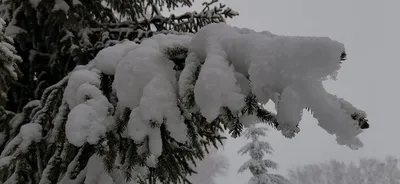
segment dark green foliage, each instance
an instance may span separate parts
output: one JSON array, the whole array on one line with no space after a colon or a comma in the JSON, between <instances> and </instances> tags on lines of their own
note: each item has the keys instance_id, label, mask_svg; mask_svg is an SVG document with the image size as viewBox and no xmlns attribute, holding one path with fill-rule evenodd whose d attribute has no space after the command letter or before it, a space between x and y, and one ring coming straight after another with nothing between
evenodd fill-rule
<instances>
[{"instance_id":1,"label":"dark green foliage","mask_svg":"<svg viewBox=\"0 0 400 184\"><path fill-rule=\"evenodd\" d=\"M0 14L10 27L16 27L19 32L13 33L15 52L22 58L13 64L8 56L3 57L3 63L11 63L18 74L19 79L15 85L7 84L8 100L6 104L0 102L0 132L5 135L4 141L0 142L1 158L13 157L9 164L1 166L0 183L13 178L19 183L34 182L57 183L63 180L75 179L78 183L83 182L80 176L92 155L97 154L103 159L105 170L109 172L120 171L125 175L127 180L136 180L144 182L161 181L167 183L187 182L186 175L196 172L189 166L189 162L195 163L195 159L201 159L205 156L203 149L212 142L216 146L217 141L221 142L223 137L215 134L218 130L214 127L201 128L199 123L204 120L199 113L189 117L185 121L189 128L189 135L192 141L189 145L178 143L170 136L164 124L160 124L162 132L163 152L156 168L147 168L150 172L147 176L132 175L138 167L146 167L146 160L150 153L138 151L147 143L136 144L130 139L122 136L129 120L130 109L126 109L122 112L108 112L115 117L116 128L108 133L95 145L86 144L79 148L68 143L65 133L65 126L69 112L68 104L62 99L64 90L68 81L68 74L78 65L84 65L94 58L98 51L126 39L139 42L144 38L157 34L173 33L178 34L194 33L202 27L213 22L224 22L228 18L238 14L221 4L213 7L216 2L204 3L204 9L199 13L194 12L177 15L164 16L160 13L165 9L172 10L181 6L192 6L192 0L150 0L140 1L98 0L82 1L75 6L71 0L65 0L69 7L67 13L62 10L53 11L55 1L42 0L36 6L25 0L7 0L0 3ZM10 144L11 141L18 139L20 126L29 123L39 123L42 127L43 141L30 144L28 154L17 150L18 144ZM114 107L117 105L118 100L111 86L115 76L102 74L100 89ZM188 49L172 47L165 51L167 57L176 63L175 70L182 70ZM0 40L13 45L11 38L4 36L3 31L0 35ZM0 76L10 79L2 73L0 64ZM207 141L200 141L200 137L205 137ZM38 100L33 103L26 104L33 100Z\"/></svg>"},{"instance_id":2,"label":"dark green foliage","mask_svg":"<svg viewBox=\"0 0 400 184\"><path fill-rule=\"evenodd\" d=\"M17 64L22 62L22 58L16 54L17 50L13 47L14 43L13 39L5 34L4 31L5 21L0 17L0 106L3 106L8 100L7 94L9 89L14 85L18 78L22 77L22 74L17 65Z\"/></svg>"},{"instance_id":3,"label":"dark green foliage","mask_svg":"<svg viewBox=\"0 0 400 184\"><path fill-rule=\"evenodd\" d=\"M43 90L59 81L65 76L77 65L87 64L96 54L101 49L125 39L139 41L144 38L160 33L196 32L200 28L212 22L223 22L225 18L237 15L237 13L223 5L213 6L216 1L204 4L204 8L200 13L193 12L180 15L165 16L159 13L164 7L171 10L183 6L192 6L192 0L147 0L143 1L133 0L126 1L114 0L99 0L81 1L81 4L73 5L71 0L64 1L70 6L67 13L61 10L53 11L54 1L42 0L35 8L26 0L9 0L0 4L0 13L6 22L12 22L14 26L19 27L22 31L15 36L15 47L23 61L19 65L24 76L18 80L18 85L14 85L9 92L10 99L5 108L14 112L20 111L27 102L42 96Z\"/></svg>"},{"instance_id":4,"label":"dark green foliage","mask_svg":"<svg viewBox=\"0 0 400 184\"><path fill-rule=\"evenodd\" d=\"M174 9L180 6L191 6L192 0L81 0L81 4L74 5L72 0L65 1L69 6L68 13L61 10L53 11L54 0L42 0L35 8L26 0L7 0L0 3L0 13L9 25L19 27L22 31L14 36L17 54L22 57L23 62L18 64L24 75L8 91L9 102L0 107L0 133L5 135L4 141L0 143L1 159L10 158L10 162L0 166L0 184L14 178L20 183L32 182L57 183L67 180L73 180L77 183L83 183L88 162L94 154L102 159L104 168L114 180L118 180L117 175L123 175L127 181L133 180L142 183L190 183L186 177L197 172L193 166L207 155L209 146L217 147L225 138L221 133L226 130L234 137L240 136L244 126L239 117L243 115L255 115L261 121L277 127L278 123L274 115L261 106L254 95L250 93L245 100L245 107L239 112L232 112L227 107L221 108L220 115L213 122L207 122L200 112L194 97L194 88L190 88L177 96L178 106L187 128L188 141L184 143L177 142L170 134L164 122L150 121L154 128L160 128L162 144L162 152L155 167L147 163L151 157L149 149L149 137L139 143L135 142L127 135L126 130L132 108L119 109L117 96L111 87L115 76L101 74L101 84L99 88L113 106L108 113L115 122L115 126L111 129L94 145L87 143L78 148L68 142L65 132L65 128L70 110L63 96L69 78L69 74L77 65L84 65L91 61L101 49L121 42L126 39L140 43L142 39L158 34L181 34L194 33L207 24L215 22L223 22L227 18L238 14L223 5L213 6L216 2L204 3L204 9L198 13L194 12L181 15L164 16L160 13L163 9ZM42 140L30 143L28 152L23 152L18 148L22 126L31 123L41 125ZM188 48L172 45L163 51L165 56L175 63L174 69L179 73L185 69L185 62L188 57ZM194 87L202 66L203 61L198 61L188 83ZM360 117L353 118L366 122ZM86 100L93 98L88 96Z\"/></svg>"}]
</instances>

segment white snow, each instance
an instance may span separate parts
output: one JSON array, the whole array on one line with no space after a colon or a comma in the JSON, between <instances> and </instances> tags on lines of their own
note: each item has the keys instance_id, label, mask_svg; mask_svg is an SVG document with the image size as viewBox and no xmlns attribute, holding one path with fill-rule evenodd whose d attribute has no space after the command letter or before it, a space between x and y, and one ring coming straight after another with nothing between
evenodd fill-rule
<instances>
[{"instance_id":1,"label":"white snow","mask_svg":"<svg viewBox=\"0 0 400 184\"><path fill-rule=\"evenodd\" d=\"M161 135L159 127L160 123L159 122L157 126L153 127L152 127L149 121L143 121L141 117L139 108L136 108L131 112L129 121L127 127L128 135L129 135L131 139L135 141L135 143L139 143L143 142L145 137L148 136L149 142L148 141L149 151L157 158L161 155L162 149L162 144Z\"/></svg>"},{"instance_id":2,"label":"white snow","mask_svg":"<svg viewBox=\"0 0 400 184\"><path fill-rule=\"evenodd\" d=\"M76 5L80 5L83 4L79 1L81 0L72 0L72 3L75 7Z\"/></svg>"},{"instance_id":3,"label":"white snow","mask_svg":"<svg viewBox=\"0 0 400 184\"><path fill-rule=\"evenodd\" d=\"M22 140L19 146L19 147L23 153L28 151L28 147L33 143L31 142L40 142L40 141L42 138L42 127L40 124L34 123L29 123L22 126L21 125L20 132L21 140Z\"/></svg>"},{"instance_id":4,"label":"white snow","mask_svg":"<svg viewBox=\"0 0 400 184\"><path fill-rule=\"evenodd\" d=\"M149 149L150 153L152 153L156 159L156 161L158 157L161 156L162 150L162 142L160 128L156 127L148 130L149 132Z\"/></svg>"},{"instance_id":5,"label":"white snow","mask_svg":"<svg viewBox=\"0 0 400 184\"><path fill-rule=\"evenodd\" d=\"M280 100L277 104L277 119L279 123L278 129L282 130L282 133L287 137L293 137L295 132L296 133L300 131L298 127L296 127L299 123L301 121L303 110L305 106L298 94L290 87L286 87L280 96ZM288 131L287 129L292 129L292 131Z\"/></svg>"},{"instance_id":6,"label":"white snow","mask_svg":"<svg viewBox=\"0 0 400 184\"><path fill-rule=\"evenodd\" d=\"M188 48L189 45L191 40L191 36L186 35L182 35L168 34L167 35L161 34L157 34L150 38L149 40L153 40L158 44L151 44L155 49L159 50L164 53L165 53L167 49L173 48L177 47ZM144 42L144 46L145 45L149 42Z\"/></svg>"},{"instance_id":7,"label":"white snow","mask_svg":"<svg viewBox=\"0 0 400 184\"><path fill-rule=\"evenodd\" d=\"M24 33L27 31L19 27L15 26L17 22L17 16L20 11L22 11L23 5L22 3L18 8L15 9L13 13L12 18L5 30L5 34L10 37L13 38L19 34Z\"/></svg>"},{"instance_id":8,"label":"white snow","mask_svg":"<svg viewBox=\"0 0 400 184\"><path fill-rule=\"evenodd\" d=\"M12 160L15 159L13 156L6 156L8 157L1 158L0 161L0 168L2 168L9 165Z\"/></svg>"},{"instance_id":9,"label":"white snow","mask_svg":"<svg viewBox=\"0 0 400 184\"><path fill-rule=\"evenodd\" d=\"M60 10L64 11L65 14L68 14L69 8L70 8L68 4L63 0L54 0L55 2L54 6L52 10L53 12L56 11Z\"/></svg>"},{"instance_id":10,"label":"white snow","mask_svg":"<svg viewBox=\"0 0 400 184\"><path fill-rule=\"evenodd\" d=\"M29 0L30 3L33 8L36 8L41 1L42 0Z\"/></svg>"},{"instance_id":11,"label":"white snow","mask_svg":"<svg viewBox=\"0 0 400 184\"><path fill-rule=\"evenodd\" d=\"M330 77L334 80L340 67L340 55L345 49L343 44L325 37L302 37L273 35L267 32L259 33L249 30L233 28L223 23L206 25L192 39L188 52L195 52L201 62L205 60L199 79L196 84L196 92L203 95L196 95L196 101L200 108L203 115L209 119L215 118L217 114L217 109L228 95L223 95L216 100L210 96L216 92L223 90L237 93L232 85L226 86L239 79L243 82L236 82L241 86L245 86L243 77L236 74L237 79L229 76L231 72L227 70L227 63L232 64L235 71L250 79L251 90L257 97L260 103L266 103L277 94L281 94L281 103L278 107L278 118L282 121L279 127L284 135L291 137L298 131L297 125L301 117L301 109L307 106L312 109L315 117L319 120L319 125L331 134L335 134L339 143L357 147L363 145L356 136L362 131L354 125L358 123L350 118L349 111L360 112L345 102L338 103L338 100L323 89L322 82Z\"/></svg>"},{"instance_id":12,"label":"white snow","mask_svg":"<svg viewBox=\"0 0 400 184\"><path fill-rule=\"evenodd\" d=\"M189 99L191 93L194 92L195 82L195 76L194 74L196 70L201 64L197 57L195 53L191 52L193 53L188 54L188 55L185 60L185 66L179 77L178 86L179 84L179 95L184 103L188 103ZM195 110L193 109L185 109L189 112Z\"/></svg>"},{"instance_id":13,"label":"white snow","mask_svg":"<svg viewBox=\"0 0 400 184\"><path fill-rule=\"evenodd\" d=\"M129 52L133 50L138 46L135 42L127 41L122 43L114 45L115 46L108 47L100 51L96 56L92 62L94 62L94 67L95 67L104 73L108 75L114 75L118 64L121 59Z\"/></svg>"},{"instance_id":14,"label":"white snow","mask_svg":"<svg viewBox=\"0 0 400 184\"><path fill-rule=\"evenodd\" d=\"M68 141L80 147L86 141L92 144L96 143L114 124L109 115L114 109L99 89L100 83L99 73L115 76L113 88L118 98L117 112L126 107L132 110L125 134L137 143L142 143L148 136L148 148L156 161L162 152L162 144L159 126L164 123L173 138L180 142L187 141L187 132L182 113L189 117L188 112L200 111L209 123L219 116L221 107L227 107L235 114L240 115L240 120L246 127L254 124L258 119L253 115L239 113L244 106L244 97L253 92L261 104L272 100L276 103L278 127L286 137L292 137L299 131L298 124L301 119L303 108L309 107L322 128L336 136L339 143L355 147L363 145L357 137L361 130L350 116L353 112L365 117L365 113L344 100L328 93L322 86L322 81L335 77L340 66L340 56L344 49L343 44L325 37L301 37L276 35L269 32L257 32L248 29L231 27L223 23L207 25L192 37L187 35L166 35L160 34L144 40L139 45L133 42L125 41L100 51L87 67L77 67L71 74L63 97L71 109L66 127ZM174 69L175 63L168 59L168 52L180 51L178 49L188 49L184 70L178 73ZM195 106L181 112L179 108L183 105L178 103L178 97L184 105L194 92ZM194 72L201 66L197 82L194 79Z\"/></svg>"},{"instance_id":15,"label":"white snow","mask_svg":"<svg viewBox=\"0 0 400 184\"><path fill-rule=\"evenodd\" d=\"M177 96L175 90L170 82L164 78L159 76L155 76L143 90L143 94L142 98L140 102L140 109L141 117L143 121L148 121L152 120L161 123L166 119L166 123L167 129L171 132L171 136L180 142L186 141L186 132L187 134L186 126L178 108Z\"/></svg>"},{"instance_id":16,"label":"white snow","mask_svg":"<svg viewBox=\"0 0 400 184\"><path fill-rule=\"evenodd\" d=\"M197 81L195 87L195 98L196 102L199 107L202 114L207 120L208 122L212 122L219 114L221 107L225 106L229 108L233 113L240 111L244 106L244 100L245 96L239 92L241 92L240 87L236 84L236 80L234 71L233 67L229 66L229 62L227 59L226 53L216 46L214 47L210 46L208 54L202 67Z\"/></svg>"},{"instance_id":17,"label":"white snow","mask_svg":"<svg viewBox=\"0 0 400 184\"><path fill-rule=\"evenodd\" d=\"M112 179L105 169L105 166L101 157L95 154L94 155L90 157L87 164L87 168L86 177L84 183L85 184L113 184L113 180Z\"/></svg>"},{"instance_id":18,"label":"white snow","mask_svg":"<svg viewBox=\"0 0 400 184\"><path fill-rule=\"evenodd\" d=\"M159 75L165 78L170 81L173 81L175 73L173 70L173 62L165 58L163 54L158 50L154 49L154 44L158 44L153 40L149 39L142 42L143 46L139 47L136 49L128 53L119 63L116 70L115 79L113 84L116 90L118 98L122 106L127 107L133 109L139 105L141 98L143 94L143 89L155 76Z\"/></svg>"},{"instance_id":19,"label":"white snow","mask_svg":"<svg viewBox=\"0 0 400 184\"><path fill-rule=\"evenodd\" d=\"M344 145L348 145L353 148L358 148L363 146L362 142L355 136L361 133L363 131L354 125L358 123L352 119L341 106L338 99L334 98L326 91L321 83L314 82L304 83L302 87L299 87L302 93L299 93L299 97L305 102L306 106L313 110L313 116L319 121L318 125L327 131L328 133L336 135L338 143Z\"/></svg>"},{"instance_id":20,"label":"white snow","mask_svg":"<svg viewBox=\"0 0 400 184\"><path fill-rule=\"evenodd\" d=\"M131 139L135 141L135 143L139 143L143 141L143 140L147 134L150 127L149 122L143 122L140 116L139 108L134 108L136 109L133 109L130 115L129 120L127 126L127 132Z\"/></svg>"},{"instance_id":21,"label":"white snow","mask_svg":"<svg viewBox=\"0 0 400 184\"><path fill-rule=\"evenodd\" d=\"M101 137L104 137L106 132L114 125L114 119L108 115L108 110L111 105L106 100L99 100L91 99L79 105L72 109L68 116L68 119L65 127L66 131L66 135L69 142L74 145L79 147L83 145L86 141L91 144L95 144L99 141Z\"/></svg>"},{"instance_id":22,"label":"white snow","mask_svg":"<svg viewBox=\"0 0 400 184\"><path fill-rule=\"evenodd\" d=\"M107 131L111 129L114 124L114 120L110 113L113 109L113 106L109 103L107 99L98 88L98 87L88 83L83 83L76 89L75 84L80 84L83 80L77 80L73 83L71 85L70 91L76 90L74 103L79 105L75 106L68 115L67 122L65 126L67 139L72 144L79 147L83 145L86 141L91 144L95 144L104 136ZM87 76L94 77L94 81L98 80L94 74L96 74L94 71ZM79 71L83 71L85 75L89 72L86 70L77 70ZM70 84L68 83L67 89ZM69 100L73 100L71 97ZM68 93L66 91L64 94Z\"/></svg>"},{"instance_id":23,"label":"white snow","mask_svg":"<svg viewBox=\"0 0 400 184\"><path fill-rule=\"evenodd\" d=\"M81 85L86 83L91 84L96 86L100 86L101 80L100 82L100 77L98 73L89 70L83 69L77 70L72 72L69 79L67 86L64 93L64 98L67 102L69 104L69 108L72 109L78 104L76 96L78 89Z\"/></svg>"}]
</instances>

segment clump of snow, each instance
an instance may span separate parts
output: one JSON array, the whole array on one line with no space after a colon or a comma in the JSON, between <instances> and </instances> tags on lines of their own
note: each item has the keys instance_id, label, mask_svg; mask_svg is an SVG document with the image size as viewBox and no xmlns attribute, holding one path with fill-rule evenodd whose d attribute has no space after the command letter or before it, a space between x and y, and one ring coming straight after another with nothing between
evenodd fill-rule
<instances>
[{"instance_id":1,"label":"clump of snow","mask_svg":"<svg viewBox=\"0 0 400 184\"><path fill-rule=\"evenodd\" d=\"M112 184L114 183L112 178L111 177L107 172L105 169L105 166L101 157L95 154L89 158L87 165L87 170L85 179L84 183L87 184Z\"/></svg>"},{"instance_id":2,"label":"clump of snow","mask_svg":"<svg viewBox=\"0 0 400 184\"><path fill-rule=\"evenodd\" d=\"M148 130L149 140L148 145L149 143L149 149L150 153L152 153L156 159L160 156L161 156L162 150L162 142L160 128L156 127L158 128L153 128Z\"/></svg>"},{"instance_id":3,"label":"clump of snow","mask_svg":"<svg viewBox=\"0 0 400 184\"><path fill-rule=\"evenodd\" d=\"M185 60L185 66L179 77L179 81L178 86L179 84L179 95L181 98L184 104L188 103L191 97L190 95L194 92L195 83L196 81L195 74L196 70L200 67L201 64L195 53L191 52L193 53L188 54L188 55ZM194 109L185 109L190 112Z\"/></svg>"},{"instance_id":4,"label":"clump of snow","mask_svg":"<svg viewBox=\"0 0 400 184\"><path fill-rule=\"evenodd\" d=\"M325 37L303 37L275 35L269 32L258 32L248 29L230 27L223 23L207 25L192 37L187 35L156 35L143 41L140 45L133 42L124 42L100 51L87 68L78 69L71 74L64 97L72 110L68 119L71 132L75 132L76 136L70 135L66 137L81 137L72 142L81 146L85 141L96 142L107 130L108 125L103 124L112 108L98 88L100 84L100 72L114 76L113 89L118 99L117 110L128 108L132 110L125 134L138 143L148 140L144 151L150 151L156 160L163 150L159 126L164 122L173 139L185 143L187 132L182 113L186 116L192 111L200 111L209 123L219 116L221 107L227 107L235 114L239 115L240 121L249 127L257 118L253 115L239 113L245 105L245 95L254 94L260 103L267 103L270 99L276 103L278 127L286 137L291 137L299 131L298 124L302 116L302 110L306 107L311 109L320 126L328 132L335 135L339 143L354 146L362 145L357 136L361 131L357 123L350 115L354 113L364 117L365 113L344 100L328 93L322 86L322 82L329 78L335 78L340 67L340 56L345 49L343 44ZM177 72L174 60L186 57L184 69ZM181 104L188 104L189 100L193 100L194 93L195 106L180 111ZM169 58L172 53L176 54L175 58ZM84 35L91 30L87 30L80 33ZM200 69L197 81L195 74ZM87 70L96 68L100 71Z\"/></svg>"},{"instance_id":5,"label":"clump of snow","mask_svg":"<svg viewBox=\"0 0 400 184\"><path fill-rule=\"evenodd\" d=\"M30 3L33 8L36 8L41 1L42 0L29 0Z\"/></svg>"},{"instance_id":6,"label":"clump of snow","mask_svg":"<svg viewBox=\"0 0 400 184\"><path fill-rule=\"evenodd\" d=\"M21 142L19 146L22 152L26 152L28 149L28 148L32 143L33 142L40 142L40 141L42 138L42 127L40 124L34 123L29 123L22 126L21 126L20 130Z\"/></svg>"},{"instance_id":7,"label":"clump of snow","mask_svg":"<svg viewBox=\"0 0 400 184\"><path fill-rule=\"evenodd\" d=\"M147 135L147 131L150 127L149 122L143 122L140 116L139 108L134 108L136 109L133 109L130 115L129 120L127 126L127 132L131 139L138 143L142 142L146 135Z\"/></svg>"},{"instance_id":8,"label":"clump of snow","mask_svg":"<svg viewBox=\"0 0 400 184\"><path fill-rule=\"evenodd\" d=\"M53 12L56 11L61 10L65 12L65 14L67 14L69 10L70 7L69 6L64 0L54 0L55 2L54 6L52 10Z\"/></svg>"},{"instance_id":9,"label":"clump of snow","mask_svg":"<svg viewBox=\"0 0 400 184\"><path fill-rule=\"evenodd\" d=\"M180 142L183 142L187 140L186 137L187 131L186 126L178 108L178 104L175 90L170 82L164 78L159 76L155 76L143 90L143 95L140 102L140 109L141 117L143 121L156 121L162 123L165 118L167 128L173 138Z\"/></svg>"},{"instance_id":10,"label":"clump of snow","mask_svg":"<svg viewBox=\"0 0 400 184\"><path fill-rule=\"evenodd\" d=\"M151 40L153 40L158 44L152 45L156 49L157 49L164 53L164 52L170 48L178 47L187 48L188 48L189 45L191 40L191 36L187 35L183 35L169 34L166 35L162 34L157 34L152 37ZM143 43L146 44L146 42Z\"/></svg>"},{"instance_id":11,"label":"clump of snow","mask_svg":"<svg viewBox=\"0 0 400 184\"><path fill-rule=\"evenodd\" d=\"M64 93L64 98L67 102L69 104L69 108L72 109L78 104L76 96L78 89L81 85L86 83L91 84L95 86L100 86L101 81L100 80L100 75L97 73L89 70L83 69L76 69L78 70L72 72L69 79L67 86Z\"/></svg>"},{"instance_id":12,"label":"clump of snow","mask_svg":"<svg viewBox=\"0 0 400 184\"><path fill-rule=\"evenodd\" d=\"M301 99L296 91L295 91L290 87L286 87L280 96L280 99L277 104L277 119L279 123L279 125L278 129L280 129L284 130L283 126L288 128L292 127L294 131L293 133L297 133L299 130L297 127L302 117L302 113L305 106ZM293 137L294 135L295 134L290 135L290 132L285 132L287 133L283 133L288 137Z\"/></svg>"},{"instance_id":13,"label":"clump of snow","mask_svg":"<svg viewBox=\"0 0 400 184\"><path fill-rule=\"evenodd\" d=\"M299 130L297 125L301 118L302 109L307 106L312 110L314 115L319 121L319 125L331 134L335 134L339 143L351 146L363 145L356 136L362 131L356 126L357 122L351 119L348 111L359 112L364 115L366 114L356 109L345 102L338 103L337 97L333 97L322 87L322 81L330 77L334 79L340 67L340 56L345 49L343 44L325 37L303 37L274 35L268 32L258 33L251 30L233 28L223 23L206 25L194 36L189 47L189 55L194 52L200 61L205 61L196 85L196 102L201 109L202 114L210 120L216 117L220 106L225 105L221 102L230 95L214 95L222 90L235 94L233 99L240 99L238 95L246 91L246 81L243 76L250 81L251 90L257 97L260 103L266 103L277 94L282 95L277 107L279 127L285 135L290 137ZM238 91L232 83L237 83L242 91ZM228 70L228 64L232 65L231 70ZM235 102L237 108L241 102Z\"/></svg>"},{"instance_id":14,"label":"clump of snow","mask_svg":"<svg viewBox=\"0 0 400 184\"><path fill-rule=\"evenodd\" d=\"M114 119L109 113L112 106L105 97L95 92L91 94L96 94L100 96L91 95L94 97L78 105L72 109L68 116L67 122L65 127L66 131L66 135L69 142L74 145L79 147L83 145L86 141L91 144L96 144L114 124ZM83 84L78 91L81 94L86 94L83 92L91 92L90 89L97 91L95 87L88 84Z\"/></svg>"},{"instance_id":15,"label":"clump of snow","mask_svg":"<svg viewBox=\"0 0 400 184\"><path fill-rule=\"evenodd\" d=\"M71 75L64 93L64 98L71 110L68 116L67 122L65 126L66 136L70 143L78 147L83 145L86 141L91 144L96 144L114 124L114 120L111 114L115 108L109 102L99 89L100 81L99 71L96 69L88 70L83 68L81 69L77 68Z\"/></svg>"},{"instance_id":16,"label":"clump of snow","mask_svg":"<svg viewBox=\"0 0 400 184\"><path fill-rule=\"evenodd\" d=\"M13 13L12 18L5 30L5 34L8 36L12 38L14 38L19 34L24 33L28 32L27 31L17 26L16 27L17 21L17 16L22 10L24 4L22 4L17 8L15 9Z\"/></svg>"},{"instance_id":17,"label":"clump of snow","mask_svg":"<svg viewBox=\"0 0 400 184\"><path fill-rule=\"evenodd\" d=\"M137 47L126 54L118 63L115 74L113 86L116 92L119 102L118 106L132 109L126 131L127 135L137 143L147 140L148 148L155 160L161 155L162 149L162 142L160 128L161 124L165 123L167 129L175 140L179 142L186 142L187 129L180 111L178 107L177 93L178 89L176 77L176 73L174 70L174 62L166 58L166 53L170 48L175 47L187 48L191 38L187 36L167 35L158 35L145 40Z\"/></svg>"},{"instance_id":18,"label":"clump of snow","mask_svg":"<svg viewBox=\"0 0 400 184\"><path fill-rule=\"evenodd\" d=\"M1 158L0 161L0 168L3 168L4 166L8 166L14 158L13 156L6 156L8 157Z\"/></svg>"},{"instance_id":19,"label":"clump of snow","mask_svg":"<svg viewBox=\"0 0 400 184\"><path fill-rule=\"evenodd\" d=\"M72 3L75 7L77 5L81 5L82 3L78 0L72 0Z\"/></svg>"},{"instance_id":20,"label":"clump of snow","mask_svg":"<svg viewBox=\"0 0 400 184\"><path fill-rule=\"evenodd\" d=\"M174 63L164 57L163 53L151 47L152 43L155 44L153 40L146 40L141 44L145 44L144 45L128 53L119 63L116 70L115 79L113 84L116 90L118 98L122 106L127 107L133 109L139 105L141 98L143 94L143 89L155 76L159 75L165 78L170 81L173 81L175 73L173 69Z\"/></svg>"},{"instance_id":21,"label":"clump of snow","mask_svg":"<svg viewBox=\"0 0 400 184\"><path fill-rule=\"evenodd\" d=\"M128 120L127 130L129 137L137 143L142 143L147 135L148 137L149 143L148 141L149 150L152 154L154 156L157 158L161 155L162 149L162 143L160 129L159 127L161 123L159 123L154 126L151 125L149 121L143 121L141 117L141 114L139 108L136 108L131 112L129 122Z\"/></svg>"},{"instance_id":22,"label":"clump of snow","mask_svg":"<svg viewBox=\"0 0 400 184\"><path fill-rule=\"evenodd\" d=\"M202 67L197 81L195 87L194 93L196 102L199 107L202 114L207 120L208 122L212 122L218 116L220 112L220 108L224 106L228 107L231 111L236 112L240 111L244 106L244 100L245 96L241 92L240 87L236 84L236 80L233 66L229 66L229 62L226 54L221 48L216 45L215 47L210 46L207 57L205 58L205 62Z\"/></svg>"},{"instance_id":23,"label":"clump of snow","mask_svg":"<svg viewBox=\"0 0 400 184\"><path fill-rule=\"evenodd\" d=\"M104 73L108 75L114 75L118 64L123 57L129 52L133 50L139 46L135 42L129 41L127 41L122 43L114 45L115 46L108 47L100 51L96 56L92 62L94 62L94 67L100 70Z\"/></svg>"}]
</instances>

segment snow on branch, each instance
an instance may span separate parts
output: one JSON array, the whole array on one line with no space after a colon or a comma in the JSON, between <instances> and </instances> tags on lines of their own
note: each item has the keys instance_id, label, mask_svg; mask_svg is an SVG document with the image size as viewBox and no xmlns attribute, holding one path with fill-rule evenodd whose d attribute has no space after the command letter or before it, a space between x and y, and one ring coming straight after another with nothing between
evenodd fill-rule
<instances>
[{"instance_id":1,"label":"snow on branch","mask_svg":"<svg viewBox=\"0 0 400 184\"><path fill-rule=\"evenodd\" d=\"M209 25L200 30L193 38L188 53L195 52L201 61L205 61L204 66L218 63L222 60L227 61L234 70L248 77L253 92L261 104L268 102L275 94L279 94L280 99L277 103L278 119L278 127L284 135L291 137L299 131L298 124L301 119L301 110L307 107L311 109L315 118L319 120L319 125L329 133L336 135L339 144L344 144L356 148L362 146L361 142L356 136L366 127L365 113L352 106L347 102L329 94L322 85L322 81L328 78L335 78L340 67L340 63L343 59L344 48L343 44L325 37L309 37L283 36L239 30L222 23ZM205 104L210 104L227 97L229 93L225 92L223 96L218 96L217 99L213 98L214 93L206 93L198 103ZM215 75L220 72L209 70L206 76L211 76L214 71ZM229 92L237 92L231 88ZM214 107L216 114L218 108ZM224 81L225 84L232 81ZM219 59L208 59L211 57ZM203 111L211 109L200 109ZM240 106L240 102L235 104Z\"/></svg>"},{"instance_id":2,"label":"snow on branch","mask_svg":"<svg viewBox=\"0 0 400 184\"><path fill-rule=\"evenodd\" d=\"M78 66L67 76L58 83L44 90L40 103L33 103L28 115L23 114L29 123L16 119L22 127L17 135L5 147L0 157L0 164L6 165L13 159L32 144L40 142L42 134L54 148L54 165L66 157L67 151L77 155L69 164L64 180L72 179L66 175L74 170L74 176L84 177L86 165L91 155L97 152L103 160L106 170L117 175L120 170L129 179L136 166L147 166L150 172L168 172L168 176L159 176L160 181L179 181L194 172L187 162L203 158L208 146L222 140L221 132L224 127L235 137L239 136L245 127L249 127L260 121L274 126L285 136L291 138L298 132L303 109L308 108L318 121L318 125L329 133L335 135L338 143L355 148L362 146L362 142L357 137L368 125L365 113L344 100L326 91L322 84L324 80L335 77L343 59L344 47L342 43L323 37L305 37L281 36L266 32L259 33L251 30L232 27L224 23L206 25L198 33L190 35L158 34L143 40L140 44L132 41L123 41L100 51L94 59L85 66ZM259 141L254 137L266 135L263 129L254 129L247 137L255 140L240 151L244 153L250 153L255 160L251 160L241 169L274 168L277 164L259 159L265 153L271 153L272 149L269 144ZM261 106L272 99L277 105L277 116ZM174 170L159 171L173 164ZM281 180L273 175L268 175L268 180ZM54 167L42 167L52 172ZM83 152L90 155L79 156ZM34 133L27 137L27 132ZM78 163L74 160L85 160Z\"/></svg>"}]
</instances>

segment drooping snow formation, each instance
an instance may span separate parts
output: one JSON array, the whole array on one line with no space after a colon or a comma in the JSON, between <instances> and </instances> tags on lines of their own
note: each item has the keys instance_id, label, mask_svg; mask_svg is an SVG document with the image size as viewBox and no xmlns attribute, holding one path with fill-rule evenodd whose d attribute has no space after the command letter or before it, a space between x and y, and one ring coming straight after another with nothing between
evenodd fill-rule
<instances>
[{"instance_id":1,"label":"drooping snow formation","mask_svg":"<svg viewBox=\"0 0 400 184\"><path fill-rule=\"evenodd\" d=\"M340 57L344 49L343 44L325 37L305 37L281 36L266 32L259 33L251 30L234 28L222 23L206 26L193 36L185 35L157 35L143 41L139 44L128 41L109 47L101 51L86 67L78 68L70 75L64 98L71 110L66 126L68 140L77 147L86 143L95 144L115 125L110 115L114 110L119 111L126 108L131 109L125 135L137 143L144 143L142 147L152 154L150 158L154 161L162 154L163 146L161 127L165 127L176 142L187 143L188 126L184 121L194 113L200 113L210 123L220 116L221 108L226 108L246 126L253 125L258 117L254 114L243 113L242 109L246 106L246 97L253 93L261 104L273 100L277 105L277 114L278 128L286 137L292 137L299 131L298 124L301 119L303 109L307 107L311 109L320 126L329 133L336 135L338 143L358 148L363 145L356 135L362 132L358 121L351 117L356 113L360 119L367 115L349 103L327 92L322 85L322 81L335 77L340 66ZM118 100L118 108L114 109L100 89L101 73L115 76L112 86ZM185 106L192 98L195 102L195 106ZM148 161L151 166L157 163Z\"/></svg>"},{"instance_id":2,"label":"drooping snow formation","mask_svg":"<svg viewBox=\"0 0 400 184\"><path fill-rule=\"evenodd\" d=\"M100 82L100 77L96 70L81 69L71 73L67 86L64 93L64 98L68 104L71 111L68 115L66 126L65 124L66 136L70 143L76 146L81 146L86 142L93 144L97 143L113 125L114 119L110 115L113 110L113 106L109 102L107 98L103 95L99 88Z\"/></svg>"},{"instance_id":3,"label":"drooping snow formation","mask_svg":"<svg viewBox=\"0 0 400 184\"><path fill-rule=\"evenodd\" d=\"M353 120L350 115L354 113L365 115L365 113L351 106L347 106L349 103L328 93L322 85L322 81L330 77L334 79L340 66L340 57L345 48L342 43L323 37L307 37L279 36L271 34L252 33L251 31L241 31L224 24L211 24L198 32L192 40L189 51L196 53L201 61L205 61L204 66L219 63L224 60L230 63L231 67L248 78L250 82L252 91L261 103L267 103L274 94L280 94L280 99L277 105L279 126L283 133L288 136L299 131L297 126L300 120L302 109L308 107L312 110L315 118L319 120L319 125L328 132L336 135L339 143L354 146L362 146L360 140L355 136L362 132L357 125L357 121ZM199 78L206 77L201 75L212 75L201 71ZM202 100L215 94L205 94ZM209 98L210 103L217 99ZM231 93L237 93L235 88ZM204 111L211 109L200 109ZM223 81L228 83L233 81Z\"/></svg>"}]
</instances>

